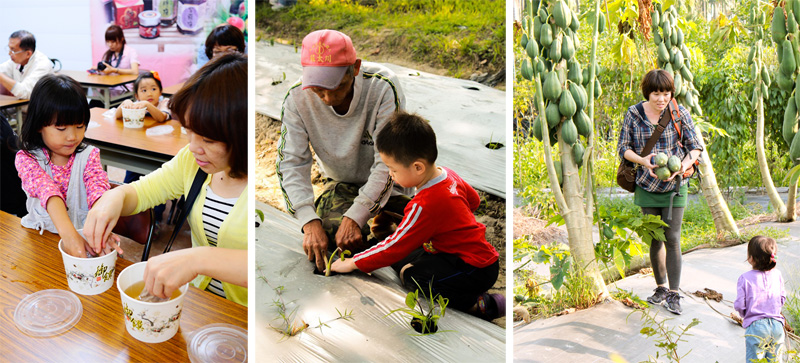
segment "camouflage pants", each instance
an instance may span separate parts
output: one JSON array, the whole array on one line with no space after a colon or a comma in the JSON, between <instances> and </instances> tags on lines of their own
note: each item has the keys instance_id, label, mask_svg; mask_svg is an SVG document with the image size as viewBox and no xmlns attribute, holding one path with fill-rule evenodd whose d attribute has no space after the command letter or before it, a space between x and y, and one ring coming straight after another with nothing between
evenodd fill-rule
<instances>
[{"instance_id":1,"label":"camouflage pants","mask_svg":"<svg viewBox=\"0 0 800 363\"><path fill-rule=\"evenodd\" d=\"M358 195L359 185L349 183L337 182L329 178L325 184L323 192L315 201L316 214L322 219L322 225L329 242L328 249L333 251L336 247L335 237L344 215L351 206ZM406 205L410 200L408 196L400 195L390 197L387 203L373 219L370 228L370 223L365 223L361 230L363 239L371 246L383 240L391 234L402 219Z\"/></svg>"}]
</instances>

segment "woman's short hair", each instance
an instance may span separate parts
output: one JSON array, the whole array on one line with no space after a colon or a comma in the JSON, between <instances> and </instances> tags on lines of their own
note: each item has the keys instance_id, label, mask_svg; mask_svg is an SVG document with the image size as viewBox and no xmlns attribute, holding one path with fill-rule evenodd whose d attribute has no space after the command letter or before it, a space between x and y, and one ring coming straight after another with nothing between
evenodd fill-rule
<instances>
[{"instance_id":1,"label":"woman's short hair","mask_svg":"<svg viewBox=\"0 0 800 363\"><path fill-rule=\"evenodd\" d=\"M229 24L224 24L213 29L208 36L205 43L205 53L209 60L213 58L213 49L215 45L224 46L235 46L240 54L245 52L245 44L244 35L242 31L236 27Z\"/></svg>"},{"instance_id":2,"label":"woman's short hair","mask_svg":"<svg viewBox=\"0 0 800 363\"><path fill-rule=\"evenodd\" d=\"M234 178L242 178L247 176L248 153L248 118L247 114L248 94L247 57L239 53L229 53L212 60L190 77L181 90L174 94L169 103L172 114L183 126L195 133L206 138L224 143L229 153L230 176Z\"/></svg>"},{"instance_id":3,"label":"woman's short hair","mask_svg":"<svg viewBox=\"0 0 800 363\"><path fill-rule=\"evenodd\" d=\"M674 80L672 75L667 71L659 69L655 69L648 72L644 77L641 84L642 93L645 100L649 100L649 97L652 92L669 92L674 96Z\"/></svg>"}]
</instances>

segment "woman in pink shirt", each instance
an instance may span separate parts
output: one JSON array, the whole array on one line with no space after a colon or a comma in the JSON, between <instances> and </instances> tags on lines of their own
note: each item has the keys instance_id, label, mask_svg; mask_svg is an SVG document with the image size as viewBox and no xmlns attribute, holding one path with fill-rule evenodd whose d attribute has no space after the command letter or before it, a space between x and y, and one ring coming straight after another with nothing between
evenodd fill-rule
<instances>
[{"instance_id":1,"label":"woman in pink shirt","mask_svg":"<svg viewBox=\"0 0 800 363\"><path fill-rule=\"evenodd\" d=\"M87 257L86 252L93 253L77 230L82 228L89 209L109 187L108 177L100 164L99 149L83 143L84 133L89 123L90 115L85 93L77 82L67 76L50 74L43 77L32 90L27 117L22 127L20 138L20 150L15 157L15 164L27 196L26 206L28 213L20 222L25 227L59 234L64 242L64 251L75 257ZM116 247L118 240L116 236L109 239L110 246ZM110 252L111 247L102 252Z\"/></svg>"}]
</instances>

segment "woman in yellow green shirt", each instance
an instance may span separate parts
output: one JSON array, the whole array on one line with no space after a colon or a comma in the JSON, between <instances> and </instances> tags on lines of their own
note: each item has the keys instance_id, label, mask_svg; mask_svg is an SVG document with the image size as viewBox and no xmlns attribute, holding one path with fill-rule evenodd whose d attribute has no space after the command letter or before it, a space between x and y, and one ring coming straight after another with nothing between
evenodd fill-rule
<instances>
[{"instance_id":1,"label":"woman in yellow green shirt","mask_svg":"<svg viewBox=\"0 0 800 363\"><path fill-rule=\"evenodd\" d=\"M145 274L145 287L153 296L166 297L185 283L190 282L199 288L208 290L243 305L247 305L247 89L247 58L236 53L225 55L208 63L191 77L170 102L171 113L186 129L190 142L171 160L155 171L135 182L106 192L94 205L87 218L84 229L87 240L95 250L100 250L121 215L132 215L172 199L187 195L199 168L208 174L187 218L192 234L192 247L149 258Z\"/></svg>"}]
</instances>

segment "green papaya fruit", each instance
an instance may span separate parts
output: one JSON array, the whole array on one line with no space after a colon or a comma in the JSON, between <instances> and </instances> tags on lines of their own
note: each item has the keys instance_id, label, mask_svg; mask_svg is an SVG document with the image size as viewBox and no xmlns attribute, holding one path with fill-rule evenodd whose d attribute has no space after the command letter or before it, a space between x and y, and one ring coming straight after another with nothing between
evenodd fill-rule
<instances>
[{"instance_id":1,"label":"green papaya fruit","mask_svg":"<svg viewBox=\"0 0 800 363\"><path fill-rule=\"evenodd\" d=\"M571 82L569 86L569 89L575 104L576 112L580 111L584 109L587 103L587 96L581 85L577 83Z\"/></svg>"},{"instance_id":2,"label":"green papaya fruit","mask_svg":"<svg viewBox=\"0 0 800 363\"><path fill-rule=\"evenodd\" d=\"M559 103L559 110L562 116L568 118L572 118L576 111L577 107L571 92L562 92Z\"/></svg>"},{"instance_id":3,"label":"green papaya fruit","mask_svg":"<svg viewBox=\"0 0 800 363\"><path fill-rule=\"evenodd\" d=\"M530 66L530 59L526 57L523 60L520 67L520 73L522 77L530 81L532 80L532 74Z\"/></svg>"},{"instance_id":4,"label":"green papaya fruit","mask_svg":"<svg viewBox=\"0 0 800 363\"><path fill-rule=\"evenodd\" d=\"M547 11L545 6L542 6L539 10L538 15L540 19L541 19L543 24L546 24L548 19L549 15Z\"/></svg>"},{"instance_id":5,"label":"green papaya fruit","mask_svg":"<svg viewBox=\"0 0 800 363\"><path fill-rule=\"evenodd\" d=\"M671 173L678 172L676 171L680 170L681 164L680 159L675 155L671 155L668 160L667 165L668 168Z\"/></svg>"},{"instance_id":6,"label":"green papaya fruit","mask_svg":"<svg viewBox=\"0 0 800 363\"><path fill-rule=\"evenodd\" d=\"M683 84L681 75L678 72L674 77L674 86L675 94L678 95L682 94L682 86Z\"/></svg>"},{"instance_id":7,"label":"green papaya fruit","mask_svg":"<svg viewBox=\"0 0 800 363\"><path fill-rule=\"evenodd\" d=\"M780 71L786 75L791 76L795 72L796 68L796 64L794 54L790 40L784 40L783 45L783 55L782 60L780 64Z\"/></svg>"},{"instance_id":8,"label":"green papaya fruit","mask_svg":"<svg viewBox=\"0 0 800 363\"><path fill-rule=\"evenodd\" d=\"M599 99L600 96L602 96L602 90L599 82L596 78L594 88L595 88L594 93L594 97L595 99Z\"/></svg>"},{"instance_id":9,"label":"green papaya fruit","mask_svg":"<svg viewBox=\"0 0 800 363\"><path fill-rule=\"evenodd\" d=\"M683 55L681 51L677 51L675 54L675 59L672 64L673 64L673 69L677 71L679 71L684 65L684 60Z\"/></svg>"},{"instance_id":10,"label":"green papaya fruit","mask_svg":"<svg viewBox=\"0 0 800 363\"><path fill-rule=\"evenodd\" d=\"M782 61L783 54L783 50L782 41L778 43L776 43L776 50L778 62L781 63Z\"/></svg>"},{"instance_id":11,"label":"green papaya fruit","mask_svg":"<svg viewBox=\"0 0 800 363\"><path fill-rule=\"evenodd\" d=\"M542 130L541 128L542 126L540 117L536 117L533 122L532 129L533 136L539 141L541 142L543 139Z\"/></svg>"},{"instance_id":12,"label":"green papaya fruit","mask_svg":"<svg viewBox=\"0 0 800 363\"><path fill-rule=\"evenodd\" d=\"M562 58L566 60L570 60L573 56L575 52L575 48L573 46L572 37L570 36L565 36L567 37L563 37L563 42L561 46L562 56Z\"/></svg>"},{"instance_id":13,"label":"green papaya fruit","mask_svg":"<svg viewBox=\"0 0 800 363\"><path fill-rule=\"evenodd\" d=\"M749 65L753 64L753 59L755 52L756 47L754 45L753 48L752 46L748 55L747 62L746 64Z\"/></svg>"},{"instance_id":14,"label":"green papaya fruit","mask_svg":"<svg viewBox=\"0 0 800 363\"><path fill-rule=\"evenodd\" d=\"M787 76L782 73L782 72L779 71L775 73L775 79L778 86L781 89L788 92L792 90L795 84L795 83L791 78L791 76Z\"/></svg>"},{"instance_id":15,"label":"green papaya fruit","mask_svg":"<svg viewBox=\"0 0 800 363\"><path fill-rule=\"evenodd\" d=\"M550 129L554 128L560 123L561 119L561 115L558 109L558 105L554 102L552 102L546 107L545 114L546 120Z\"/></svg>"},{"instance_id":16,"label":"green papaya fruit","mask_svg":"<svg viewBox=\"0 0 800 363\"><path fill-rule=\"evenodd\" d=\"M602 74L602 70L598 64L595 64L595 77L597 77Z\"/></svg>"},{"instance_id":17,"label":"green papaya fruit","mask_svg":"<svg viewBox=\"0 0 800 363\"><path fill-rule=\"evenodd\" d=\"M561 62L560 61L562 57L562 49L561 45L562 43L560 37L556 37L553 41L550 47L549 55L551 60L555 63Z\"/></svg>"},{"instance_id":18,"label":"green papaya fruit","mask_svg":"<svg viewBox=\"0 0 800 363\"><path fill-rule=\"evenodd\" d=\"M583 159L585 151L584 147L580 141L579 141L575 143L575 144L572 148L572 152L573 160L577 165L580 169L583 163Z\"/></svg>"},{"instance_id":19,"label":"green papaya fruit","mask_svg":"<svg viewBox=\"0 0 800 363\"><path fill-rule=\"evenodd\" d=\"M651 14L651 23L654 24L659 24L660 26L660 13L657 11L652 11Z\"/></svg>"},{"instance_id":20,"label":"green papaya fruit","mask_svg":"<svg viewBox=\"0 0 800 363\"><path fill-rule=\"evenodd\" d=\"M534 18L532 27L534 39L535 39L539 42L541 42L540 38L542 22L540 20L538 16Z\"/></svg>"},{"instance_id":21,"label":"green papaya fruit","mask_svg":"<svg viewBox=\"0 0 800 363\"><path fill-rule=\"evenodd\" d=\"M663 39L666 41L668 38L671 42L672 38L672 23L671 25L669 21L667 21L662 25Z\"/></svg>"},{"instance_id":22,"label":"green papaya fruit","mask_svg":"<svg viewBox=\"0 0 800 363\"><path fill-rule=\"evenodd\" d=\"M792 146L792 142L798 130L797 109L795 101L793 98L790 98L787 103L785 110L782 128L782 135L788 146Z\"/></svg>"},{"instance_id":23,"label":"green papaya fruit","mask_svg":"<svg viewBox=\"0 0 800 363\"><path fill-rule=\"evenodd\" d=\"M796 33L798 30L798 25L793 14L793 12L789 12L789 13L787 17L787 33Z\"/></svg>"},{"instance_id":24,"label":"green papaya fruit","mask_svg":"<svg viewBox=\"0 0 800 363\"><path fill-rule=\"evenodd\" d=\"M579 135L583 136L588 138L592 131L592 125L591 121L583 110L576 112L574 117L574 121Z\"/></svg>"},{"instance_id":25,"label":"green papaya fruit","mask_svg":"<svg viewBox=\"0 0 800 363\"><path fill-rule=\"evenodd\" d=\"M532 39L528 41L526 48L526 52L529 57L533 59L537 57L539 54L539 48L537 42Z\"/></svg>"},{"instance_id":26,"label":"green papaya fruit","mask_svg":"<svg viewBox=\"0 0 800 363\"><path fill-rule=\"evenodd\" d=\"M664 62L668 62L669 60L669 53L664 43L662 43L658 45L657 52L657 57L659 61Z\"/></svg>"},{"instance_id":27,"label":"green papaya fruit","mask_svg":"<svg viewBox=\"0 0 800 363\"><path fill-rule=\"evenodd\" d=\"M668 51L672 49L673 45L672 40L671 42L671 37L664 36L663 39L663 43Z\"/></svg>"},{"instance_id":28,"label":"green papaya fruit","mask_svg":"<svg viewBox=\"0 0 800 363\"><path fill-rule=\"evenodd\" d=\"M662 152L658 152L653 158L653 163L655 163L658 167L662 167L666 166L668 161L668 157L666 153Z\"/></svg>"},{"instance_id":29,"label":"green papaya fruit","mask_svg":"<svg viewBox=\"0 0 800 363\"><path fill-rule=\"evenodd\" d=\"M598 33L601 34L603 33L606 27L606 18L603 12L600 12L600 18L598 24Z\"/></svg>"},{"instance_id":30,"label":"green papaya fruit","mask_svg":"<svg viewBox=\"0 0 800 363\"><path fill-rule=\"evenodd\" d=\"M580 24L576 13L574 12L572 12L571 17L572 15L571 21L569 27L572 31L577 32L580 26Z\"/></svg>"},{"instance_id":31,"label":"green papaya fruit","mask_svg":"<svg viewBox=\"0 0 800 363\"><path fill-rule=\"evenodd\" d=\"M671 63L666 63L665 67L663 69L669 73L672 74L674 74L674 70Z\"/></svg>"},{"instance_id":32,"label":"green papaya fruit","mask_svg":"<svg viewBox=\"0 0 800 363\"><path fill-rule=\"evenodd\" d=\"M545 68L545 64L544 63L541 59L537 59L536 69L536 73L541 73L543 72Z\"/></svg>"},{"instance_id":33,"label":"green papaya fruit","mask_svg":"<svg viewBox=\"0 0 800 363\"><path fill-rule=\"evenodd\" d=\"M681 75L682 75L684 80L691 82L693 82L693 75L690 70L689 67L682 67L681 70Z\"/></svg>"},{"instance_id":34,"label":"green papaya fruit","mask_svg":"<svg viewBox=\"0 0 800 363\"><path fill-rule=\"evenodd\" d=\"M800 82L799 80L796 84L795 82L795 87L794 98L796 105L800 105L800 92L798 86L800 86ZM798 110L800 110L800 107L797 107Z\"/></svg>"},{"instance_id":35,"label":"green papaya fruit","mask_svg":"<svg viewBox=\"0 0 800 363\"><path fill-rule=\"evenodd\" d=\"M568 65L568 78L572 83L582 84L583 82L582 72L580 64L575 57L569 60Z\"/></svg>"},{"instance_id":36,"label":"green papaya fruit","mask_svg":"<svg viewBox=\"0 0 800 363\"><path fill-rule=\"evenodd\" d=\"M771 82L770 75L769 77L769 72L767 71L767 67L762 67L761 72L762 82L768 86L770 86Z\"/></svg>"},{"instance_id":37,"label":"green papaya fruit","mask_svg":"<svg viewBox=\"0 0 800 363\"><path fill-rule=\"evenodd\" d=\"M685 100L684 105L688 105L689 107L694 104L693 96L692 92L688 92L687 90L687 94L686 92L684 99Z\"/></svg>"},{"instance_id":38,"label":"green papaya fruit","mask_svg":"<svg viewBox=\"0 0 800 363\"><path fill-rule=\"evenodd\" d=\"M794 165L798 164L798 158L800 158L800 137L794 137L791 143L789 152L790 158L793 164Z\"/></svg>"},{"instance_id":39,"label":"green papaya fruit","mask_svg":"<svg viewBox=\"0 0 800 363\"><path fill-rule=\"evenodd\" d=\"M559 80L557 72L551 70L546 76L545 84L543 86L543 96L548 100L554 102L558 100L562 92L562 86Z\"/></svg>"},{"instance_id":40,"label":"green papaya fruit","mask_svg":"<svg viewBox=\"0 0 800 363\"><path fill-rule=\"evenodd\" d=\"M688 61L691 57L691 53L688 48L685 44L682 44L681 47L681 51L685 60Z\"/></svg>"},{"instance_id":41,"label":"green papaya fruit","mask_svg":"<svg viewBox=\"0 0 800 363\"><path fill-rule=\"evenodd\" d=\"M569 27L572 19L571 12L567 4L562 0L557 0L554 5L553 10L553 15L555 22L560 28L565 29Z\"/></svg>"},{"instance_id":42,"label":"green papaya fruit","mask_svg":"<svg viewBox=\"0 0 800 363\"><path fill-rule=\"evenodd\" d=\"M669 178L671 174L669 170L666 166L655 168L654 172L658 178L659 179L663 181L665 181Z\"/></svg>"},{"instance_id":43,"label":"green papaya fruit","mask_svg":"<svg viewBox=\"0 0 800 363\"><path fill-rule=\"evenodd\" d=\"M676 30L675 30L677 38L676 45L678 46L682 46L684 43L684 36L682 30L678 27L676 25Z\"/></svg>"},{"instance_id":44,"label":"green papaya fruit","mask_svg":"<svg viewBox=\"0 0 800 363\"><path fill-rule=\"evenodd\" d=\"M769 94L767 86L762 83L761 85L763 98L766 100L769 99Z\"/></svg>"},{"instance_id":45,"label":"green papaya fruit","mask_svg":"<svg viewBox=\"0 0 800 363\"><path fill-rule=\"evenodd\" d=\"M588 84L590 76L589 75L589 70L588 65L582 72L582 79L583 81L582 83L585 87Z\"/></svg>"},{"instance_id":46,"label":"green papaya fruit","mask_svg":"<svg viewBox=\"0 0 800 363\"><path fill-rule=\"evenodd\" d=\"M569 145L574 145L577 140L578 136L577 129L574 123L571 118L566 118L561 127L561 136L563 141Z\"/></svg>"},{"instance_id":47,"label":"green papaya fruit","mask_svg":"<svg viewBox=\"0 0 800 363\"><path fill-rule=\"evenodd\" d=\"M559 185L563 184L563 171L561 161L557 160L555 161L554 162L554 166L557 176L557 180L559 184Z\"/></svg>"},{"instance_id":48,"label":"green papaya fruit","mask_svg":"<svg viewBox=\"0 0 800 363\"><path fill-rule=\"evenodd\" d=\"M577 33L575 32L574 32L569 36L572 38L572 42L574 49L580 49L580 44L581 44Z\"/></svg>"},{"instance_id":49,"label":"green papaya fruit","mask_svg":"<svg viewBox=\"0 0 800 363\"><path fill-rule=\"evenodd\" d=\"M776 7L773 16L772 24L771 29L772 38L775 43L780 43L784 41L787 34L785 24L786 18L784 13L784 9L780 7Z\"/></svg>"},{"instance_id":50,"label":"green papaya fruit","mask_svg":"<svg viewBox=\"0 0 800 363\"><path fill-rule=\"evenodd\" d=\"M526 48L528 41L528 39L527 34L523 33L520 39L520 44L522 48Z\"/></svg>"},{"instance_id":51,"label":"green papaya fruit","mask_svg":"<svg viewBox=\"0 0 800 363\"><path fill-rule=\"evenodd\" d=\"M670 33L670 43L675 46L679 46L680 45L678 42L677 31L675 30L680 29L675 25L673 25L671 30Z\"/></svg>"},{"instance_id":52,"label":"green papaya fruit","mask_svg":"<svg viewBox=\"0 0 800 363\"><path fill-rule=\"evenodd\" d=\"M652 33L654 41L657 46L662 44L663 42L662 38L661 37L657 31L652 32Z\"/></svg>"},{"instance_id":53,"label":"green papaya fruit","mask_svg":"<svg viewBox=\"0 0 800 363\"><path fill-rule=\"evenodd\" d=\"M553 41L553 35L551 26L547 23L545 21L545 23L541 25L540 34L540 42L543 47L549 47Z\"/></svg>"}]
</instances>

